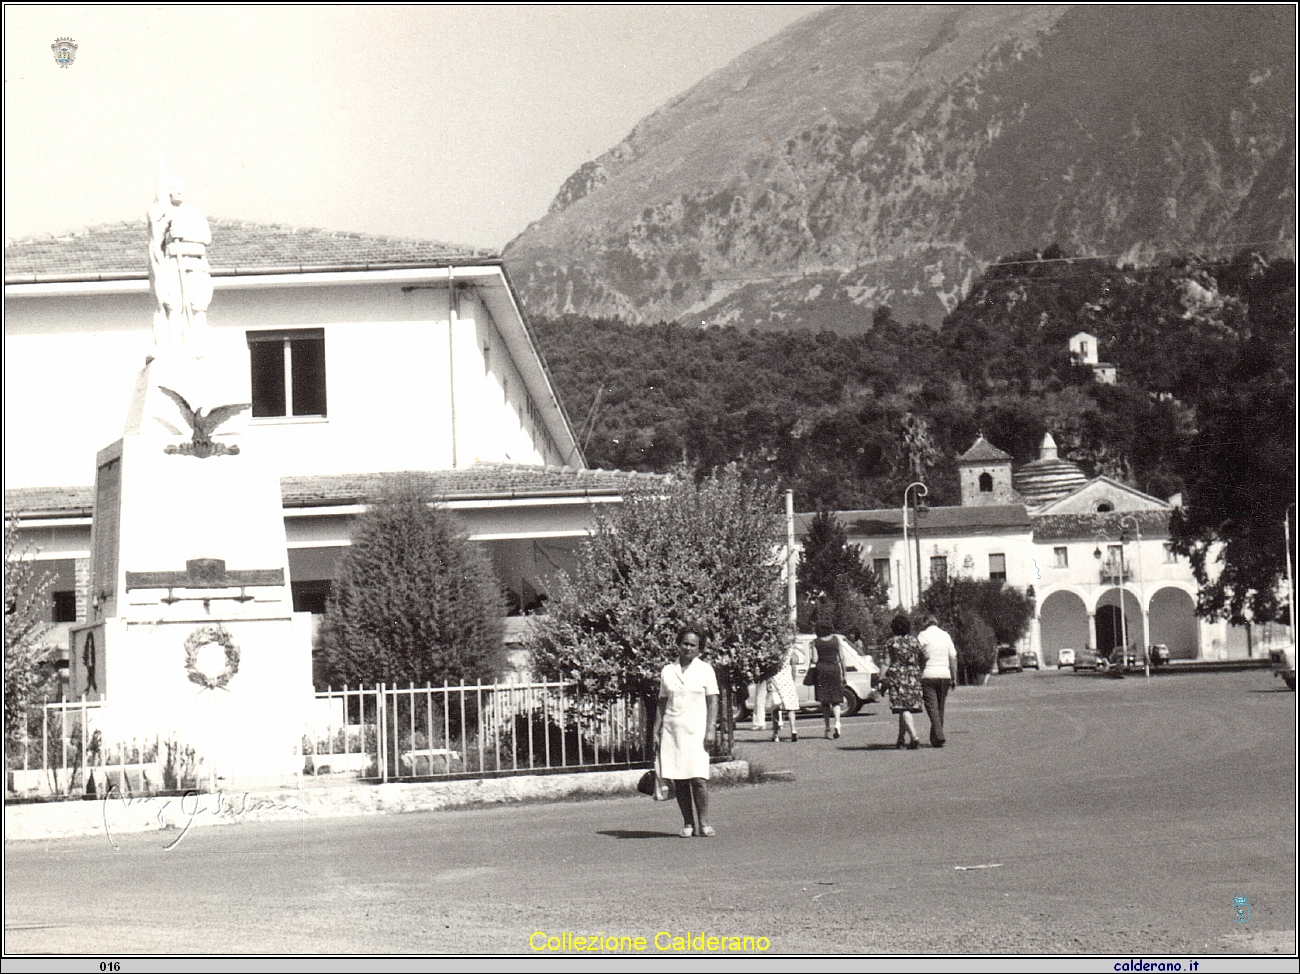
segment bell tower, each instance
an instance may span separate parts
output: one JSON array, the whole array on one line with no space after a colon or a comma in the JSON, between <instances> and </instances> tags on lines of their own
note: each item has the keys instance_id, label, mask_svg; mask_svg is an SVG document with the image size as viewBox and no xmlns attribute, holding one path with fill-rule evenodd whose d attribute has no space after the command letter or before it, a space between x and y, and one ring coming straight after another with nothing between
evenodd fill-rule
<instances>
[{"instance_id":1,"label":"bell tower","mask_svg":"<svg viewBox=\"0 0 1300 974\"><path fill-rule=\"evenodd\" d=\"M1008 454L989 443L981 433L973 445L958 461L962 506L996 506L1014 504L1018 501L1012 486L1012 457Z\"/></svg>"}]
</instances>

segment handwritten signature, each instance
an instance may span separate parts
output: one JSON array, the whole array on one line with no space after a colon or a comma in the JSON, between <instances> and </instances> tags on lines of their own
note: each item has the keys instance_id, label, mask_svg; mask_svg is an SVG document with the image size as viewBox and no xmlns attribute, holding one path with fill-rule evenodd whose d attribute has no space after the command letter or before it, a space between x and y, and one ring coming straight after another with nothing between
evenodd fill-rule
<instances>
[{"instance_id":1,"label":"handwritten signature","mask_svg":"<svg viewBox=\"0 0 1300 974\"><path fill-rule=\"evenodd\" d=\"M171 851L183 840L196 821L203 816L236 820L257 812L286 810L301 811L300 807L291 803L283 803L263 798L257 798L247 793L232 797L220 792L211 795L189 790L178 799L148 796L142 797L123 796L117 785L112 785L104 795L102 809L105 832L114 850L120 850L113 837L109 824L108 807L110 801L118 801L125 807L153 804L157 807L157 820L160 828L170 830L177 826L168 824L167 812L177 801L180 816L185 822L178 835L164 846L164 851Z\"/></svg>"}]
</instances>

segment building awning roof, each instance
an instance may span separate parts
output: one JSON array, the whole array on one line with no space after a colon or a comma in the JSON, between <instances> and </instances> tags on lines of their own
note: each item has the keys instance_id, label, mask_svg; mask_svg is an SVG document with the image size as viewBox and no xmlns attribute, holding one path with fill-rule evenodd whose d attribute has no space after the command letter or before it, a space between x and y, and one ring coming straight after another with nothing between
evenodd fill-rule
<instances>
[{"instance_id":1,"label":"building awning roof","mask_svg":"<svg viewBox=\"0 0 1300 974\"><path fill-rule=\"evenodd\" d=\"M379 235L287 226L232 219L210 218L213 240L206 253L214 277L245 275L435 267L484 261L500 263L499 253L492 250ZM143 217L137 222L102 225L67 234L38 236L5 242L5 284L148 279L148 230Z\"/></svg>"},{"instance_id":2,"label":"building awning roof","mask_svg":"<svg viewBox=\"0 0 1300 974\"><path fill-rule=\"evenodd\" d=\"M666 475L593 469L577 470L565 467L480 463L466 469L356 474L299 475L281 478L282 505L287 509L364 504L378 497L388 483L400 483L423 491L431 501L457 501L565 498L580 496L615 497L664 482ZM87 487L18 488L5 490L5 513L33 520L56 518L89 518L93 511L94 489Z\"/></svg>"}]
</instances>

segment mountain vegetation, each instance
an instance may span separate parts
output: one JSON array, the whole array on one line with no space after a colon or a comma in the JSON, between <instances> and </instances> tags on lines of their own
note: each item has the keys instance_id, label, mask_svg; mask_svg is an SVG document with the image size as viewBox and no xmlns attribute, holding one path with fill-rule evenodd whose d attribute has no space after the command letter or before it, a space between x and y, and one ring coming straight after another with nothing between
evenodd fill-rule
<instances>
[{"instance_id":1,"label":"mountain vegetation","mask_svg":"<svg viewBox=\"0 0 1300 974\"><path fill-rule=\"evenodd\" d=\"M595 415L582 434L590 464L612 468L663 472L684 460L705 471L731 463L758 481L794 490L799 510L837 510L897 506L908 481L924 478L936 505L959 501L955 461L981 432L1021 463L1034 459L1043 434L1051 431L1061 451L1089 476L1107 474L1156 496L1184 495L1187 515L1175 523L1179 541L1196 558L1214 537L1239 538L1254 553L1233 555L1241 567L1258 559L1259 565L1225 583L1234 590L1205 605L1239 614L1248 604L1267 617L1278 608L1264 594L1284 567L1281 522L1293 494L1295 459L1295 267L1290 259L1271 259L1251 249L1218 261L1177 256L1140 269L1048 248L994 261L938 329L900 322L888 308L878 308L865 334L634 325L618 319L570 316L532 321L560 395L573 416ZM1119 382L1105 386L1070 358L1067 341L1080 330L1096 335L1102 357L1117 366Z\"/></svg>"},{"instance_id":2,"label":"mountain vegetation","mask_svg":"<svg viewBox=\"0 0 1300 974\"><path fill-rule=\"evenodd\" d=\"M885 304L903 321L935 325L955 309L990 262L1002 254L1059 243L1075 254L1118 257L1137 267L1189 250L1222 257L1248 245L1269 256L1295 254L1296 8L1263 4L1226 6L1003 5L843 5L817 12L753 49L639 123L623 142L575 172L558 193L549 213L510 243L505 256L531 315L557 317L567 313L645 324L663 320L754 329L865 332Z\"/></svg>"}]
</instances>

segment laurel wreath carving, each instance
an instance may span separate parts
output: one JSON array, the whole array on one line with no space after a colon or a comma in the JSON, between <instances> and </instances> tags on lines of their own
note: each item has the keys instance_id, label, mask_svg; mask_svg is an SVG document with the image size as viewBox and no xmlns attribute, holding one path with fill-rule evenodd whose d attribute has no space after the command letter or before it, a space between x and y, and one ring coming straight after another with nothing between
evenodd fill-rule
<instances>
[{"instance_id":1,"label":"laurel wreath carving","mask_svg":"<svg viewBox=\"0 0 1300 974\"><path fill-rule=\"evenodd\" d=\"M192 632L185 642L186 661L185 666L188 678L192 682L208 689L225 689L239 668L240 652L230 632L219 624L201 626ZM214 676L207 675L198 668L198 659L200 651L206 646L213 643L222 646L225 656L225 665L221 671Z\"/></svg>"}]
</instances>

